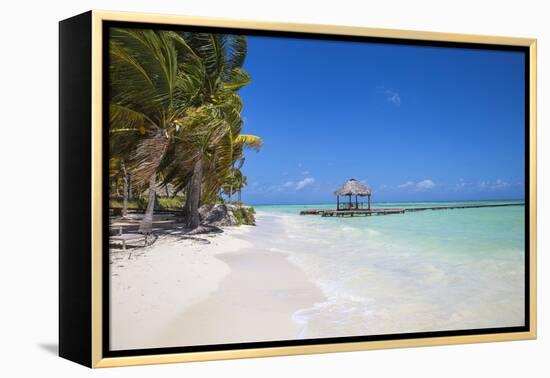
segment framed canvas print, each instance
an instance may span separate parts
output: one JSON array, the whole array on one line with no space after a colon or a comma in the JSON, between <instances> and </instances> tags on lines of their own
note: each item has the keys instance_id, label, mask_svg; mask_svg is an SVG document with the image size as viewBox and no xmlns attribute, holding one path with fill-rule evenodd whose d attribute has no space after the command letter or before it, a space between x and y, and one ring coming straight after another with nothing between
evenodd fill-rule
<instances>
[{"instance_id":1,"label":"framed canvas print","mask_svg":"<svg viewBox=\"0 0 550 378\"><path fill-rule=\"evenodd\" d=\"M93 11L60 22L60 355L81 364L96 367L462 343L532 339L536 337L536 40L528 39L316 25L277 23Z\"/></svg>"}]
</instances>

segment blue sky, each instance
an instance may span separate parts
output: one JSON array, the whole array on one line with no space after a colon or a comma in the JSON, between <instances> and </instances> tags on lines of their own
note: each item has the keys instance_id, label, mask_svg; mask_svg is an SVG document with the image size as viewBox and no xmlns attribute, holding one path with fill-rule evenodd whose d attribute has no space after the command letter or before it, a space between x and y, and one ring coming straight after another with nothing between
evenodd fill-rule
<instances>
[{"instance_id":1,"label":"blue sky","mask_svg":"<svg viewBox=\"0 0 550 378\"><path fill-rule=\"evenodd\" d=\"M245 68L252 76L252 83L240 91L243 101L244 132L262 136L265 144L260 152L247 152L243 171L248 177L248 186L243 192L243 201L254 204L289 203L317 203L334 201L333 191L351 177L366 182L373 191L373 201L451 200L468 199L516 199L524 197L524 64L522 52L494 51L260 37L248 37L249 48Z\"/></svg>"}]
</instances>

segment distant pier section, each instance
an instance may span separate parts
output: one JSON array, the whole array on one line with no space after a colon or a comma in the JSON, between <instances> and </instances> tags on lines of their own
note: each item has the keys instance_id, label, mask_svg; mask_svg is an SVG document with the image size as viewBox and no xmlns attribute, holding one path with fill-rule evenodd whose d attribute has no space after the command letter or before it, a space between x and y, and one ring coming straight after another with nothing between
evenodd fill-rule
<instances>
[{"instance_id":1,"label":"distant pier section","mask_svg":"<svg viewBox=\"0 0 550 378\"><path fill-rule=\"evenodd\" d=\"M480 204L461 204L437 206L416 207L398 208L362 208L340 209L309 209L300 211L300 215L320 215L323 217L344 217L382 215L399 214L403 214L407 212L413 212L433 210L444 210L461 209L480 208L497 207L520 206L524 206L525 202L512 202L510 203Z\"/></svg>"},{"instance_id":2,"label":"distant pier section","mask_svg":"<svg viewBox=\"0 0 550 378\"><path fill-rule=\"evenodd\" d=\"M500 203L476 203L468 204L460 203L449 205L417 207L391 208L377 208L371 207L371 197L372 193L370 189L366 184L355 179L351 178L333 193L336 197L336 209L309 209L300 211L300 215L320 215L323 217L344 217L401 214L408 212L414 212L432 210L446 210L494 207L520 206L525 206L523 201ZM363 198L367 196L367 202L359 201L359 197Z\"/></svg>"}]
</instances>

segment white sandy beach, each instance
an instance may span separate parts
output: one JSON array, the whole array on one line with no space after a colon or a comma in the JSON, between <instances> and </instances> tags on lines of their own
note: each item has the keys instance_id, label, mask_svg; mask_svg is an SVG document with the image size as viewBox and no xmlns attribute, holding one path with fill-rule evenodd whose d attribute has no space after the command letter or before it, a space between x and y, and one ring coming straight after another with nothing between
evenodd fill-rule
<instances>
[{"instance_id":1,"label":"white sandy beach","mask_svg":"<svg viewBox=\"0 0 550 378\"><path fill-rule=\"evenodd\" d=\"M321 290L309 280L305 274L287 259L285 254L257 248L247 240L255 230L251 225L224 229L224 234L200 235L193 240L174 237L165 237L150 247L126 251L111 251L111 349L115 350L226 343L291 339L299 337L300 329L299 324L292 320L292 315L298 310L312 307L315 303L325 300Z\"/></svg>"}]
</instances>

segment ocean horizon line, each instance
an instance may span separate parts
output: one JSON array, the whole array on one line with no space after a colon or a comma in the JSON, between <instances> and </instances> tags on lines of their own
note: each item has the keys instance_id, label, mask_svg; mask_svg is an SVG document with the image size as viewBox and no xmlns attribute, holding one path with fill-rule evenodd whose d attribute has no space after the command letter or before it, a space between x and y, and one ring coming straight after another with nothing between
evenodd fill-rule
<instances>
[{"instance_id":1,"label":"ocean horizon line","mask_svg":"<svg viewBox=\"0 0 550 378\"><path fill-rule=\"evenodd\" d=\"M525 203L525 197L520 199L479 199L457 200L410 200L412 201L405 200L371 201L371 205L380 204L387 204L410 203L412 204L417 203L457 203L480 202L521 202ZM320 205L326 205L335 203L335 200L330 202L293 202L271 203L248 203L248 205L253 206L297 206L301 205L305 206Z\"/></svg>"}]
</instances>

